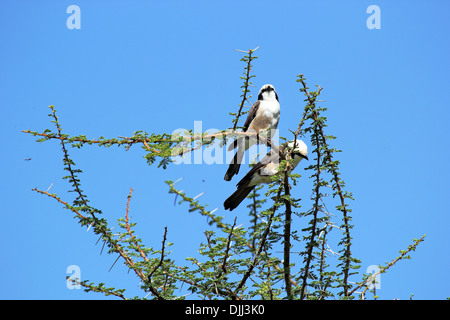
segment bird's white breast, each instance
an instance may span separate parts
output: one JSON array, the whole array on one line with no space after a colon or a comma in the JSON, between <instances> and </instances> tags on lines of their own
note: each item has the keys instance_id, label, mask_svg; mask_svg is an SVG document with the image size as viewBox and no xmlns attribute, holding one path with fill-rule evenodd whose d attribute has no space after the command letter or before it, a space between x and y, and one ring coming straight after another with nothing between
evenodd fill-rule
<instances>
[{"instance_id":1,"label":"bird's white breast","mask_svg":"<svg viewBox=\"0 0 450 320\"><path fill-rule=\"evenodd\" d=\"M262 100L259 107L257 112L257 116L262 116L266 118L271 118L272 120L270 126L271 129L275 129L277 126L279 121L280 113L280 105L278 101L277 100L273 100L265 101L267 100Z\"/></svg>"}]
</instances>

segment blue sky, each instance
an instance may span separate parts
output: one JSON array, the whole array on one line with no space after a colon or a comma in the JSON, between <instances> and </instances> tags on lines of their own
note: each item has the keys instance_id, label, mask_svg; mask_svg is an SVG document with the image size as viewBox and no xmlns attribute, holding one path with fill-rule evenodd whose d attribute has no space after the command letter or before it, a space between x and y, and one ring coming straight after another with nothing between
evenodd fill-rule
<instances>
[{"instance_id":1,"label":"blue sky","mask_svg":"<svg viewBox=\"0 0 450 320\"><path fill-rule=\"evenodd\" d=\"M108 272L116 257L100 252L101 248L92 232L78 226L70 213L54 201L31 191L34 187L45 190L52 184L51 191L68 200L73 199L64 176L60 145L54 141L38 144L33 137L20 131L27 129L42 131L51 127L48 105L55 105L65 133L90 137L131 136L135 130L167 134L178 128L193 129L194 121L202 121L204 129L223 129L231 126L230 112L238 109L243 64L236 49L259 48L254 66L254 94L264 83L272 83L277 90L281 105L280 135L285 136L297 126L304 105L295 76L303 72L311 89L316 84L323 86L322 105L328 108L328 133L338 137L333 144L344 151L339 154L342 177L355 198L351 204L354 227L353 255L362 260L361 270L392 260L416 238L426 234L426 238L409 261L401 261L381 278L381 289L376 292L383 299L408 299L413 293L415 299L443 299L449 296L449 207L446 201L449 196L448 140L450 46L448 20L449 3L445 1L230 1L73 1L2 1L0 5L0 79L1 133L4 138L1 149L0 185L2 204L0 284L2 299L100 299L102 295L67 289L65 281L67 266L79 265L82 278L119 288L125 287L129 296L138 294L138 280L118 263ZM174 257L183 264L183 257L194 255L204 236L205 219L187 212L186 205L175 206L164 180L184 178L177 186L192 196L207 191L200 199L211 208L222 207L223 200L235 190L234 184L223 181L226 165L170 165L166 171L145 164L143 149L85 147L69 152L82 171L82 185L92 204L102 210L112 225L125 213L127 194L134 188L130 215L137 224L136 233L150 246L159 247L166 225ZM381 10L381 30L369 30L366 25L368 5L377 4ZM81 11L81 30L69 30L66 25L68 5L77 4ZM236 215L245 222L244 207L225 215L231 221ZM310 185L305 180L307 187L298 191L302 197L310 196ZM301 164L295 171L306 177Z\"/></svg>"}]
</instances>

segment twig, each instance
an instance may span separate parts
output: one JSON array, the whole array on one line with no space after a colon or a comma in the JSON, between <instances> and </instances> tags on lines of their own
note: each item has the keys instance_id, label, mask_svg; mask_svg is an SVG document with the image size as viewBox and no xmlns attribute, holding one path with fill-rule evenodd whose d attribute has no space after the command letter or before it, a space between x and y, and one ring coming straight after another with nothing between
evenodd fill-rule
<instances>
[{"instance_id":1,"label":"twig","mask_svg":"<svg viewBox=\"0 0 450 320\"><path fill-rule=\"evenodd\" d=\"M160 268L163 262L164 257L165 245L167 233L167 226L163 229L165 229L162 243L161 256L159 263L155 267L150 273L147 278L150 284L149 288L152 293L156 296L158 300L165 300L151 284L151 279L156 270Z\"/></svg>"},{"instance_id":2,"label":"twig","mask_svg":"<svg viewBox=\"0 0 450 320\"><path fill-rule=\"evenodd\" d=\"M142 258L143 258L145 262L149 262L148 261L147 257L141 248L138 242L134 236L129 224L129 209L130 201L132 196L133 188L130 188L130 192L127 198L126 210L125 219L125 223L126 229L131 239L135 245L137 250L140 254Z\"/></svg>"},{"instance_id":3,"label":"twig","mask_svg":"<svg viewBox=\"0 0 450 320\"><path fill-rule=\"evenodd\" d=\"M247 64L246 68L246 73L243 92L242 99L238 113L236 117L233 121L234 121L233 130L236 130L239 119L242 113L241 113L244 106L244 104L247 99L247 92L249 92L248 88L250 83L249 82L251 77L250 75L251 67L252 67L251 63L253 59L252 58L252 53L256 51L259 47L259 45L257 48L248 50L249 51L245 51L234 49L237 51L245 53L248 53Z\"/></svg>"},{"instance_id":4,"label":"twig","mask_svg":"<svg viewBox=\"0 0 450 320\"><path fill-rule=\"evenodd\" d=\"M335 184L332 188L338 190L335 192L339 195L340 203L341 201L340 210L343 215L344 224L345 232L345 265L343 269L344 278L343 281L344 296L348 296L348 289L349 291L348 280L350 267L351 257L351 241L349 221L348 211L346 207L345 201L339 177L334 163L332 160L332 154L329 148L325 148L326 157L331 165L331 171ZM303 87L303 91L307 97L308 102L311 106L315 105L316 98L321 92L322 88L320 86L317 93L313 97L310 95L302 74L301 74L299 80ZM317 121L317 113L315 110L313 113L314 124L315 123L319 129L315 132L320 135L321 142L324 146L327 145L326 138L324 134L322 125ZM319 145L317 143L317 148Z\"/></svg>"},{"instance_id":5,"label":"twig","mask_svg":"<svg viewBox=\"0 0 450 320\"><path fill-rule=\"evenodd\" d=\"M44 194L56 200L60 203L64 205L66 208L67 209L71 210L74 213L81 219L88 219L84 216L77 210L72 206L65 202L55 195L51 194L46 191L43 191L36 188L33 188L32 191L35 191L39 193Z\"/></svg>"},{"instance_id":6,"label":"twig","mask_svg":"<svg viewBox=\"0 0 450 320\"><path fill-rule=\"evenodd\" d=\"M35 132L30 130L22 130L22 132L45 138L49 140L52 139L60 140L62 142L79 142L82 144L97 144L102 146L105 145L126 145L130 146L136 144L143 144L146 150L154 153L161 154L160 150L150 147L148 143L178 142L191 142L201 140L205 140L209 142L214 138L223 138L231 136L247 136L249 137L258 135L258 133L249 131L245 132L237 131L223 131L218 133L203 135L198 135L182 137L182 139L161 138L157 139L153 138L144 138L122 137L118 137L123 140L113 139L106 139L102 140L98 139L89 139L82 137L69 137L67 136ZM178 154L176 153L172 154L172 156L177 156L185 154L198 149L203 145L181 150ZM269 139L265 139L264 137L260 137L263 143L264 143L271 147Z\"/></svg>"},{"instance_id":7,"label":"twig","mask_svg":"<svg viewBox=\"0 0 450 320\"><path fill-rule=\"evenodd\" d=\"M373 281L373 278L380 274L385 272L396 263L401 260L407 257L407 254L412 251L415 251L416 247L423 241L424 241L425 235L424 235L419 239L415 239L413 244L409 246L407 250L401 251L401 255L400 256L396 258L385 266L381 268L376 272L350 291L348 295L352 294L357 290L361 288L369 282ZM367 291L368 286L362 293L363 295L365 291Z\"/></svg>"},{"instance_id":8,"label":"twig","mask_svg":"<svg viewBox=\"0 0 450 320\"><path fill-rule=\"evenodd\" d=\"M74 285L80 285L84 287L86 292L92 291L95 292L101 292L105 294L106 295L112 295L120 298L124 300L128 300L127 299L121 292L125 290L115 290L115 291L111 288L106 288L102 285L98 286L96 286L89 284L84 281L81 281L81 282L76 279L70 279Z\"/></svg>"},{"instance_id":9,"label":"twig","mask_svg":"<svg viewBox=\"0 0 450 320\"><path fill-rule=\"evenodd\" d=\"M253 259L244 275L236 289L235 289L233 293L235 299L237 296L238 291L244 286L247 279L248 279L257 263L257 261L264 247L267 237L269 233L270 229L277 207L276 205L279 201L281 194L282 189L280 188L276 197L272 211L271 215L269 217L267 226L264 232L260 241L258 249L253 258Z\"/></svg>"},{"instance_id":10,"label":"twig","mask_svg":"<svg viewBox=\"0 0 450 320\"><path fill-rule=\"evenodd\" d=\"M290 266L290 250L291 244L290 240L291 236L291 229L292 211L290 199L290 187L288 177L288 169L284 173L284 194L289 198L284 200L286 211L285 211L284 234L284 257L283 261L284 267L284 275L286 290L287 298L292 299L291 275ZM289 166L289 160L287 160L287 166Z\"/></svg>"},{"instance_id":11,"label":"twig","mask_svg":"<svg viewBox=\"0 0 450 320\"><path fill-rule=\"evenodd\" d=\"M234 227L235 229L237 217L235 217L234 222L230 230L228 237L226 248L224 256L223 261L221 268L221 273L220 271L217 277L219 279L222 274L222 272L227 274L226 263L229 256L229 252L231 245L232 240L231 240L233 233Z\"/></svg>"},{"instance_id":12,"label":"twig","mask_svg":"<svg viewBox=\"0 0 450 320\"><path fill-rule=\"evenodd\" d=\"M132 259L128 257L126 253L116 241L112 241L111 237L104 228L100 227L99 230L101 234L102 232L102 237L106 239L110 245L114 248L125 261L128 266L135 271L135 272L140 278L144 280L145 278L144 274L140 270L136 268L134 263ZM80 219L89 219L80 213L72 206L62 200L56 196L48 193L49 192L39 190L35 188L31 190L44 194L56 200L60 203L64 205L68 209L75 213Z\"/></svg>"},{"instance_id":13,"label":"twig","mask_svg":"<svg viewBox=\"0 0 450 320\"><path fill-rule=\"evenodd\" d=\"M309 272L310 265L313 258L313 252L315 239L317 230L316 229L317 221L317 217L319 209L319 199L321 198L320 193L320 188L321 158L321 154L318 142L316 139L316 150L315 148L317 159L316 166L315 197L315 202L313 208L314 208L313 215L313 223L311 227L311 233L309 241L309 245L304 270L302 287L300 300L303 300L306 292L307 280ZM315 136L317 140L318 139L316 134Z\"/></svg>"},{"instance_id":14,"label":"twig","mask_svg":"<svg viewBox=\"0 0 450 320\"><path fill-rule=\"evenodd\" d=\"M70 181L72 182L76 192L81 200L85 206L90 208L87 203L86 199L85 199L80 187L78 180L75 175L75 171L72 168L73 161L69 158L68 152L65 146L64 140L63 139L62 130L59 124L58 119L55 108L51 105L52 115L54 119L54 122L57 128L58 134L59 139L60 137L62 149L64 154L63 161L67 168L71 176L71 180ZM90 210L90 213L94 219L96 218L94 214L93 210Z\"/></svg>"}]
</instances>

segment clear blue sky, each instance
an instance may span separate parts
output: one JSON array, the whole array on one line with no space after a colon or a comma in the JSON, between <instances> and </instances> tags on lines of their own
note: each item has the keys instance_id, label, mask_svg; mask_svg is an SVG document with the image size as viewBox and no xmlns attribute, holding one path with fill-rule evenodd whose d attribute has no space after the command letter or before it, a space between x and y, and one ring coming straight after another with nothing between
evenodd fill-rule
<instances>
[{"instance_id":1,"label":"clear blue sky","mask_svg":"<svg viewBox=\"0 0 450 320\"><path fill-rule=\"evenodd\" d=\"M68 200L73 199L63 172L61 148L56 141L37 144L32 136L22 133L25 128L40 131L51 127L48 105L55 105L65 133L90 137L130 136L137 130L160 133L182 128L192 129L195 121L203 121L203 129L231 127L229 111L237 111L243 67L240 54L233 50L260 47L254 66L256 91L264 83L272 83L277 90L281 104L280 134L284 136L297 127L303 104L295 78L302 72L311 88L318 84L324 87L321 98L328 109L328 133L338 136L335 145L344 151L339 156L342 176L356 200L351 204L354 226L354 255L362 260L361 270L392 260L416 238L428 235L409 261L402 261L381 278L381 289L377 291L381 298L443 299L449 296L449 177L449 63L450 49L448 15L450 4L446 1L81 1L10 1L0 3L0 96L2 137L0 177L1 212L0 241L0 299L99 299L102 295L66 289L65 277L68 265L79 265L82 278L117 288L126 287L128 296L138 295L138 280L119 263L108 273L116 257L100 252L101 246L92 232L78 226L70 213L53 200L32 192L34 187L45 190L53 184L51 191ZM125 214L126 200L130 187L134 188L131 211L133 221L138 223L136 233L150 246L160 248L164 226L168 226L168 236L174 256L181 265L185 256L193 256L204 236L205 219L187 212L186 205L175 206L164 180L184 178L177 186L193 196L206 191L201 201L221 210L223 201L235 188L235 184L223 181L226 165L171 165L166 171L145 164L143 149L86 147L69 152L83 172L82 185L92 204L102 210L112 225ZM66 25L68 5L77 4L81 10L81 30L69 30ZM381 30L369 30L366 25L368 5L377 4L381 10ZM231 221L236 215L245 222L244 207L226 215ZM303 164L296 170L305 177ZM302 197L309 197L310 189L306 188Z\"/></svg>"}]
</instances>

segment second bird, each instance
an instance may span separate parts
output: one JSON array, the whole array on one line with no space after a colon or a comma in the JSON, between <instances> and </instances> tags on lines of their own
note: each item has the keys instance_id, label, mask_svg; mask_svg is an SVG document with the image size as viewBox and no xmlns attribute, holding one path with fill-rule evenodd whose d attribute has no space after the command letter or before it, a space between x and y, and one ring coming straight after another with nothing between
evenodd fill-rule
<instances>
[{"instance_id":1,"label":"second bird","mask_svg":"<svg viewBox=\"0 0 450 320\"><path fill-rule=\"evenodd\" d=\"M256 186L262 183L268 184L272 182L272 177L280 172L280 158L278 152L271 150L268 154L245 175L237 185L237 189L230 197L225 200L224 205L225 210L234 210L248 195ZM294 147L294 140L285 145L280 146L280 150L284 153L288 150L292 149L291 154L292 159L291 170L295 168L302 159L308 160L307 153L307 146L303 141L297 140Z\"/></svg>"}]
</instances>

